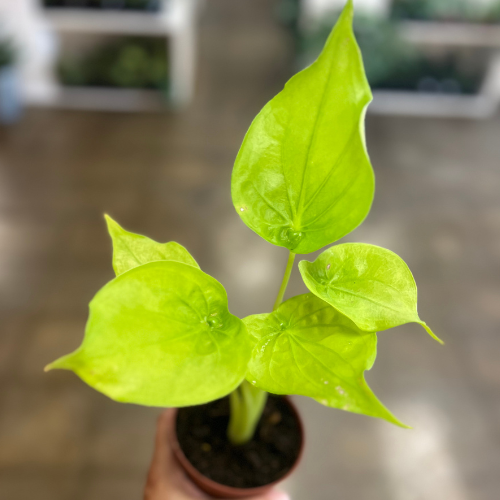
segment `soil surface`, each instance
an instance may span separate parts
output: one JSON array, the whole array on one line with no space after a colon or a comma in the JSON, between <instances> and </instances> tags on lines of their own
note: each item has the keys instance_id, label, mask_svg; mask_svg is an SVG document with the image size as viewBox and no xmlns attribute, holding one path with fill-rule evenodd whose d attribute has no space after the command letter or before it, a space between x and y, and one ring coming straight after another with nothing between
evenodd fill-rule
<instances>
[{"instance_id":1,"label":"soil surface","mask_svg":"<svg viewBox=\"0 0 500 500\"><path fill-rule=\"evenodd\" d=\"M302 438L299 424L294 413L281 397L269 396L260 422L253 439L247 444L235 446L228 441L226 434L229 417L229 401L227 397L204 405L179 409L176 427L178 440L183 452L192 465L205 476L221 484L241 488L250 488L266 485L280 479L291 469L300 451Z\"/></svg>"}]
</instances>

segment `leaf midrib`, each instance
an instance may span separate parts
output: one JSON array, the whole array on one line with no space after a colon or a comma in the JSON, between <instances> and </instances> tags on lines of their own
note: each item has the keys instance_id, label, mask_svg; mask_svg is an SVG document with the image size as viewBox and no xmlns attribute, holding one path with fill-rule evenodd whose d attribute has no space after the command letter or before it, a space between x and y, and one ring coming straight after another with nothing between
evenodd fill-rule
<instances>
[{"instance_id":1,"label":"leaf midrib","mask_svg":"<svg viewBox=\"0 0 500 500\"><path fill-rule=\"evenodd\" d=\"M330 285L329 284L329 289L337 290L341 292L349 294L362 299L373 303L398 313L406 313L406 311L398 309L395 308L383 303L379 302L376 300L359 293L354 292L341 288Z\"/></svg>"},{"instance_id":2,"label":"leaf midrib","mask_svg":"<svg viewBox=\"0 0 500 500\"><path fill-rule=\"evenodd\" d=\"M329 66L318 108L315 118L311 135L306 154L303 170L299 194L296 211L297 221L294 220L294 225L296 229L300 227L302 213L300 212L302 204L304 185L304 181L309 164L310 164L309 159L313 143L315 143L317 135L316 133L319 119L322 115L324 109L323 104L325 97L327 94L328 83L334 66L333 61L333 57L329 57ZM320 63L317 60L315 64Z\"/></svg>"},{"instance_id":3,"label":"leaf midrib","mask_svg":"<svg viewBox=\"0 0 500 500\"><path fill-rule=\"evenodd\" d=\"M334 378L336 378L342 382L347 386L350 387L356 391L360 389L351 383L346 381L343 377L339 376L336 372L333 371L327 366L315 355L304 346L303 343L299 342L295 338L291 337L295 343L295 344L303 350L319 364L324 368L326 372L330 373ZM355 370L350 363L346 361L339 355L333 350L329 349L333 354L341 359L353 370L354 377L357 375ZM295 353L294 353L292 348L291 350L295 363L301 372L304 373L300 367L296 361ZM315 380L315 385L320 385ZM325 394L323 394L318 396L320 397Z\"/></svg>"}]
</instances>

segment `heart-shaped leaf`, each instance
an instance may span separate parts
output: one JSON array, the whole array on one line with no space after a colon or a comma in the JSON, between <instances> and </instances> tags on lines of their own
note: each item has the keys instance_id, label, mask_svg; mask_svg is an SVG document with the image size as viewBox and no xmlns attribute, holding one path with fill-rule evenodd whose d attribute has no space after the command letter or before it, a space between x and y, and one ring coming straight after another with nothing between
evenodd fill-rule
<instances>
[{"instance_id":1,"label":"heart-shaped leaf","mask_svg":"<svg viewBox=\"0 0 500 500\"><path fill-rule=\"evenodd\" d=\"M370 369L375 361L377 339L375 333L361 332L354 323L323 301L309 293L291 298L272 313L249 316L243 320L250 335L254 336L255 343L247 374L247 380L257 387L274 394L292 394L309 396L328 406L384 419L403 426L379 401L365 382L363 372Z\"/></svg>"},{"instance_id":2,"label":"heart-shaped leaf","mask_svg":"<svg viewBox=\"0 0 500 500\"><path fill-rule=\"evenodd\" d=\"M90 304L90 314L83 343L75 352L59 359L47 367L72 370L92 387L118 401L154 406L182 406L200 404L225 396L239 385L244 378L251 351L250 338L242 321L228 312L226 292L221 284L195 267L172 261L159 261L139 266L116 278L101 289Z\"/></svg>"},{"instance_id":3,"label":"heart-shaped leaf","mask_svg":"<svg viewBox=\"0 0 500 500\"><path fill-rule=\"evenodd\" d=\"M377 246L359 243L348 243L334 246L322 252L314 262L300 261L299 268L304 281L309 290L349 318L363 331L380 331L411 322L415 322L423 326L436 341L442 342L419 317L417 311L417 288L411 272L403 260L393 252Z\"/></svg>"},{"instance_id":4,"label":"heart-shaped leaf","mask_svg":"<svg viewBox=\"0 0 500 500\"><path fill-rule=\"evenodd\" d=\"M283 90L262 109L249 128L236 160L232 177L232 197L235 208L247 226L271 243L288 248L295 253L311 253L341 238L359 225L369 212L374 192L374 177L366 149L364 135L364 113L372 97L364 72L361 55L352 31L353 6L349 1L332 32L319 58L310 66L290 79Z\"/></svg>"},{"instance_id":5,"label":"heart-shaped leaf","mask_svg":"<svg viewBox=\"0 0 500 500\"><path fill-rule=\"evenodd\" d=\"M150 262L166 260L179 262L199 268L198 264L186 249L181 245L175 242L170 242L162 244L155 241L147 237L124 230L117 222L107 215L105 215L109 233L112 239L113 245L113 267L117 276L127 271L136 267Z\"/></svg>"}]
</instances>

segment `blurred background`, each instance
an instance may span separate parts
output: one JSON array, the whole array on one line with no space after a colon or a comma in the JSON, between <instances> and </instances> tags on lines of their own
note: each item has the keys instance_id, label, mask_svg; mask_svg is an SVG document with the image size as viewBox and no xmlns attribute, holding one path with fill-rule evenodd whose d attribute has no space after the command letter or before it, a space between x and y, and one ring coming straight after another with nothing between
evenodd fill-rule
<instances>
[{"instance_id":1,"label":"blurred background","mask_svg":"<svg viewBox=\"0 0 500 500\"><path fill-rule=\"evenodd\" d=\"M251 120L294 72L313 61L343 5L339 0L0 0L0 498L7 500L139 500L152 452L157 410L116 403L89 388L70 372L42 373L44 365L80 345L91 297L112 277L111 246L102 215L106 211L126 228L162 241L176 240L188 248L203 268L226 286L232 313L242 316L270 310L286 263L286 251L268 244L244 226L232 207L229 184L233 161ZM496 0L355 0L355 27L375 96L367 118L367 140L378 183L373 210L363 225L344 239L382 245L400 254L411 267L419 287L419 314L447 344L442 348L415 324L380 333L378 360L366 380L394 413L415 430L403 430L381 421L326 408L304 398L295 398L305 417L308 447L302 465L285 487L295 500L495 500L500 489L500 216L500 2ZM289 296L306 291L296 270L288 290Z\"/></svg>"}]
</instances>

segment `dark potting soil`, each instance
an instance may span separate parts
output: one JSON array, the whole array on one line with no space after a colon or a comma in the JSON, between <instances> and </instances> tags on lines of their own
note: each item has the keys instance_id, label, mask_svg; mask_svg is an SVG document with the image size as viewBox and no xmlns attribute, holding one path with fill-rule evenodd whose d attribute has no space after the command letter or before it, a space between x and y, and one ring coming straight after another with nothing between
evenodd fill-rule
<instances>
[{"instance_id":1,"label":"dark potting soil","mask_svg":"<svg viewBox=\"0 0 500 500\"><path fill-rule=\"evenodd\" d=\"M179 409L176 427L178 440L182 450L193 466L205 476L221 484L239 488L250 488L266 485L282 478L291 468L295 462L300 451L302 438L299 424L295 415L283 398L270 395L253 439L248 444L233 446L228 440L226 435L229 418L229 401L227 397L204 405Z\"/></svg>"}]
</instances>

